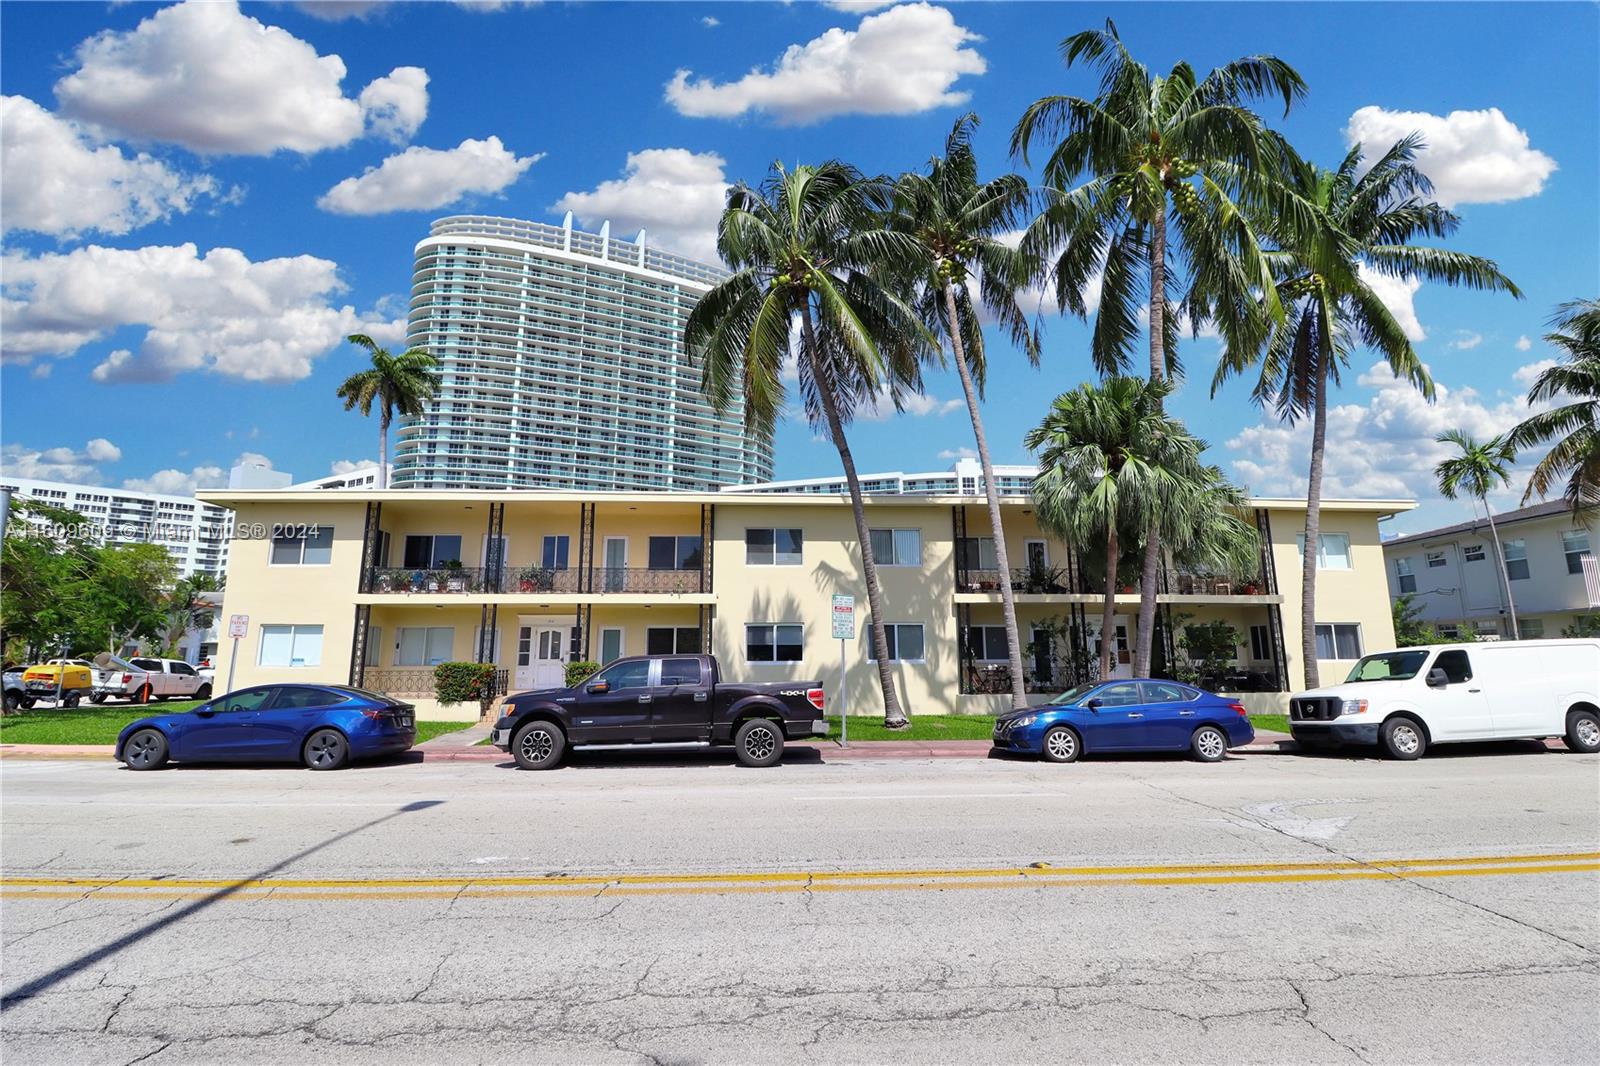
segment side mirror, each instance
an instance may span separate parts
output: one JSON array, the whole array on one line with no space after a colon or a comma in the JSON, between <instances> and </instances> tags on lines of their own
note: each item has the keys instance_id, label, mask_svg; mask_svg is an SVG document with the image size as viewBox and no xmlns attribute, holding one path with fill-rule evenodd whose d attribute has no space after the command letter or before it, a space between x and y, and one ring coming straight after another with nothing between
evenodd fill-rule
<instances>
[{"instance_id":1,"label":"side mirror","mask_svg":"<svg viewBox=\"0 0 1600 1066\"><path fill-rule=\"evenodd\" d=\"M214 716L216 713L216 708L210 704L204 704L193 711L198 717L207 718Z\"/></svg>"},{"instance_id":2,"label":"side mirror","mask_svg":"<svg viewBox=\"0 0 1600 1066\"><path fill-rule=\"evenodd\" d=\"M1430 687L1441 688L1448 686L1450 683L1450 679L1448 675L1442 668L1434 667L1429 670L1425 678L1426 685Z\"/></svg>"},{"instance_id":3,"label":"side mirror","mask_svg":"<svg viewBox=\"0 0 1600 1066\"><path fill-rule=\"evenodd\" d=\"M592 694L604 694L610 691L610 685L608 681L604 680L599 680L588 685L586 691Z\"/></svg>"},{"instance_id":4,"label":"side mirror","mask_svg":"<svg viewBox=\"0 0 1600 1066\"><path fill-rule=\"evenodd\" d=\"M1103 704L1103 700L1099 698L1091 698L1085 705L1090 711L1097 711Z\"/></svg>"}]
</instances>

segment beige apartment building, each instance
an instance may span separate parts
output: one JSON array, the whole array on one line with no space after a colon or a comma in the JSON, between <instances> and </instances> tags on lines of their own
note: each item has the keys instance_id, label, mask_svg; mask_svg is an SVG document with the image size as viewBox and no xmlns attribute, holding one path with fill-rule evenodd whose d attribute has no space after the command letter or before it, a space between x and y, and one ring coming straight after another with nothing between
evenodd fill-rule
<instances>
[{"instance_id":1,"label":"beige apartment building","mask_svg":"<svg viewBox=\"0 0 1600 1066\"><path fill-rule=\"evenodd\" d=\"M249 616L248 633L239 643L234 685L303 681L350 683L404 697L425 717L473 717L476 707L439 707L433 697L433 665L453 659L494 663L504 690L561 685L567 661L652 653L713 652L729 677L768 680L824 679L832 713L840 709L841 644L831 636L831 596L855 596L859 636L845 645L844 705L853 713L882 713L866 623L866 597L849 502L838 495L500 492L397 490L340 493L218 490L200 496L236 512L224 614ZM1042 532L1025 495L1004 502L1010 575L997 572L987 507L969 496L881 496L868 501L897 684L912 714L993 713L1009 705L1009 679L999 589L1007 579L1016 591L1028 689L1053 695L1097 671L1103 582L1095 559ZM1299 583L1303 501L1258 498L1249 504L1264 545L1258 571L1242 577L1169 571L1161 575L1156 662L1168 669L1178 660L1185 625L1221 619L1235 626L1240 638L1233 661L1215 682L1260 710L1285 708L1288 693L1301 687ZM1388 500L1325 502L1318 603L1322 677L1341 677L1350 660L1394 641L1378 522L1414 505ZM1130 676L1139 596L1131 584L1116 591L1115 672ZM226 678L234 648L224 638L217 675Z\"/></svg>"},{"instance_id":2,"label":"beige apartment building","mask_svg":"<svg viewBox=\"0 0 1600 1066\"><path fill-rule=\"evenodd\" d=\"M1600 564L1594 552L1595 532L1590 525L1575 522L1565 501L1550 501L1495 515L1506 571L1504 581L1494 558L1494 541L1485 517L1390 540L1383 545L1391 597L1409 593L1421 619L1433 623L1446 637L1470 636L1487 639L1511 638L1509 599L1514 605L1522 638L1558 637L1582 617L1600 612Z\"/></svg>"}]
</instances>

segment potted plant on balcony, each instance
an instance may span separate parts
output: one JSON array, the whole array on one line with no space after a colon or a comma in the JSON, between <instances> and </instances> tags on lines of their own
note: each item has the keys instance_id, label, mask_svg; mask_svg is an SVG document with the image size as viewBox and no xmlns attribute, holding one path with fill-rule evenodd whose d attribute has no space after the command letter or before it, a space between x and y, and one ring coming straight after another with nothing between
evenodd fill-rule
<instances>
[{"instance_id":1,"label":"potted plant on balcony","mask_svg":"<svg viewBox=\"0 0 1600 1066\"><path fill-rule=\"evenodd\" d=\"M526 567L519 570L517 577L518 583L518 591L524 593L551 591L554 586L554 571L545 567Z\"/></svg>"},{"instance_id":2,"label":"potted plant on balcony","mask_svg":"<svg viewBox=\"0 0 1600 1066\"><path fill-rule=\"evenodd\" d=\"M458 559L450 559L442 562L441 566L444 571L443 580L443 586L447 591L455 593L465 592L467 587L467 580L463 570L463 563Z\"/></svg>"},{"instance_id":3,"label":"potted plant on balcony","mask_svg":"<svg viewBox=\"0 0 1600 1066\"><path fill-rule=\"evenodd\" d=\"M1238 592L1243 595L1253 596L1258 594L1258 584L1253 580L1247 580L1238 585Z\"/></svg>"}]
</instances>

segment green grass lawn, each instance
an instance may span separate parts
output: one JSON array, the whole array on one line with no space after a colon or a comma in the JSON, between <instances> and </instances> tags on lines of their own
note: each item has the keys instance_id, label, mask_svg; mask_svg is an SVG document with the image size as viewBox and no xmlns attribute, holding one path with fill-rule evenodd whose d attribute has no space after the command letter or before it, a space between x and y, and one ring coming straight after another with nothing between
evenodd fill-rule
<instances>
[{"instance_id":1,"label":"green grass lawn","mask_svg":"<svg viewBox=\"0 0 1600 1066\"><path fill-rule=\"evenodd\" d=\"M130 722L146 716L184 712L198 706L200 701L174 701L144 705L84 705L74 709L33 709L17 715L0 718L0 743L113 745L121 729ZM465 728L473 723L449 721L417 721L417 744L445 733Z\"/></svg>"},{"instance_id":2,"label":"green grass lawn","mask_svg":"<svg viewBox=\"0 0 1600 1066\"><path fill-rule=\"evenodd\" d=\"M991 736L994 725L994 716L980 715L940 716L912 714L910 729L890 731L884 728L881 716L850 716L848 738L851 742L864 741L988 740ZM840 717L829 716L830 738L836 740L840 737Z\"/></svg>"},{"instance_id":3,"label":"green grass lawn","mask_svg":"<svg viewBox=\"0 0 1600 1066\"><path fill-rule=\"evenodd\" d=\"M1253 726L1258 730L1262 729L1285 733L1290 732L1289 721L1287 715L1265 714L1250 714L1249 718Z\"/></svg>"}]
</instances>

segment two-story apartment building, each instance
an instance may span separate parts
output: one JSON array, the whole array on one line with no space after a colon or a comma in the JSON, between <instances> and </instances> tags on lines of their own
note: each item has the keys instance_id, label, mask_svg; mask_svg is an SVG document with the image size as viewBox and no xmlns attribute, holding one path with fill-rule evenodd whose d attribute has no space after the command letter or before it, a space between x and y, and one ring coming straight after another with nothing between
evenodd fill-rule
<instances>
[{"instance_id":1,"label":"two-story apartment building","mask_svg":"<svg viewBox=\"0 0 1600 1066\"><path fill-rule=\"evenodd\" d=\"M1420 617L1451 638L1461 635L1495 638L1511 636L1507 586L1523 638L1557 637L1580 617L1600 610L1600 565L1594 551L1595 529L1575 521L1568 504L1553 500L1495 516L1507 575L1504 582L1494 557L1494 543L1487 520L1482 518L1393 539L1383 545L1390 596L1410 594Z\"/></svg>"},{"instance_id":2,"label":"two-story apartment building","mask_svg":"<svg viewBox=\"0 0 1600 1066\"><path fill-rule=\"evenodd\" d=\"M404 696L424 715L470 717L474 707L438 708L432 701L434 665L451 659L494 663L509 690L560 685L567 661L710 650L732 676L776 680L824 677L837 711L840 650L829 623L832 594L854 594L863 624L848 647L843 705L854 713L879 713L881 705L865 622L866 598L849 501L834 495L502 492L392 490L343 492L217 491L202 496L235 512L226 613L249 615L249 635L239 643L235 685L303 680L349 683ZM1056 693L1097 670L1103 580L1094 557L1041 531L1027 496L1004 502L1011 574L997 572L987 508L971 497L887 496L868 500L897 681L912 713L991 713L1008 705L1009 682L999 582L1010 581L1016 594L1029 688ZM1234 662L1216 684L1236 687L1253 706L1278 709L1301 683L1298 581L1303 502L1265 498L1250 503L1264 546L1256 572L1233 576L1169 571L1161 575L1156 661L1169 669L1176 663L1186 624L1225 619L1240 634ZM1319 634L1327 649L1324 677L1367 650L1393 644L1378 521L1413 505L1403 501L1330 501L1324 505ZM1115 671L1130 673L1139 595L1128 585L1116 591ZM217 675L226 676L233 647L224 640Z\"/></svg>"}]
</instances>

